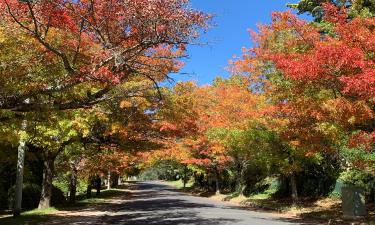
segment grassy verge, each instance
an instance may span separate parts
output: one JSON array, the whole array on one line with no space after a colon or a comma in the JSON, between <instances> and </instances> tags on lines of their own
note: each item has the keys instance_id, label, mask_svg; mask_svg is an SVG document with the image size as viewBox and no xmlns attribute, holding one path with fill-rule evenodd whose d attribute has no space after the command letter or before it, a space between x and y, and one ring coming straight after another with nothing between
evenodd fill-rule
<instances>
[{"instance_id":1,"label":"grassy verge","mask_svg":"<svg viewBox=\"0 0 375 225\"><path fill-rule=\"evenodd\" d=\"M110 199L114 197L122 195L125 191L124 189L112 189L110 190L103 190L99 196L96 196L93 192L93 194L92 198L85 198L79 201L78 201L76 205L83 205L96 204L105 203Z\"/></svg>"},{"instance_id":2,"label":"grassy verge","mask_svg":"<svg viewBox=\"0 0 375 225\"><path fill-rule=\"evenodd\" d=\"M11 215L6 215L0 218L0 225L35 225L40 224L47 221L57 213L61 211L67 210L71 210L79 208L90 207L88 206L93 205L105 203L110 199L114 197L119 196L123 194L125 190L123 189L112 189L110 190L103 190L99 196L95 196L94 192L92 198L88 199L83 199L79 201L75 204L61 207L53 207L41 210L38 209L22 212L20 216L14 219Z\"/></svg>"},{"instance_id":3,"label":"grassy verge","mask_svg":"<svg viewBox=\"0 0 375 225\"><path fill-rule=\"evenodd\" d=\"M20 217L14 218L11 216L0 218L0 224L3 225L21 225L25 224L29 225L40 224L40 223L48 221L49 215L50 215L59 211L55 208L53 207L41 210L36 209L28 211L23 212Z\"/></svg>"},{"instance_id":4,"label":"grassy verge","mask_svg":"<svg viewBox=\"0 0 375 225\"><path fill-rule=\"evenodd\" d=\"M164 181L167 185L172 186L178 189L183 189L183 182L182 180L179 180L175 181ZM186 185L186 188L191 188L193 186L193 182L192 181L188 181Z\"/></svg>"}]
</instances>

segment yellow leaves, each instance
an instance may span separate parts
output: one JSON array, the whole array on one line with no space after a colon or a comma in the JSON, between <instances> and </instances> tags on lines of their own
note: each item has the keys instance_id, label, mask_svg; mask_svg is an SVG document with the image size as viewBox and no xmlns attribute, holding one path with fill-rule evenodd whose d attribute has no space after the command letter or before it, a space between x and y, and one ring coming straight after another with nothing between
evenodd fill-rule
<instances>
[{"instance_id":1,"label":"yellow leaves","mask_svg":"<svg viewBox=\"0 0 375 225\"><path fill-rule=\"evenodd\" d=\"M300 143L301 144L299 140L294 140L289 142L290 144L290 145L298 147L299 145L300 147Z\"/></svg>"},{"instance_id":2,"label":"yellow leaves","mask_svg":"<svg viewBox=\"0 0 375 225\"><path fill-rule=\"evenodd\" d=\"M114 133L118 133L121 129L121 125L118 123L113 123L111 126L111 132Z\"/></svg>"},{"instance_id":3,"label":"yellow leaves","mask_svg":"<svg viewBox=\"0 0 375 225\"><path fill-rule=\"evenodd\" d=\"M352 125L354 125L356 122L356 117L355 116L351 116L348 120L348 122Z\"/></svg>"},{"instance_id":4,"label":"yellow leaves","mask_svg":"<svg viewBox=\"0 0 375 225\"><path fill-rule=\"evenodd\" d=\"M100 112L96 112L95 114L95 118L92 119L96 119L102 122L108 122L109 120L108 115L104 113Z\"/></svg>"},{"instance_id":5,"label":"yellow leaves","mask_svg":"<svg viewBox=\"0 0 375 225\"><path fill-rule=\"evenodd\" d=\"M5 35L2 28L0 28L0 43L1 45L4 41L5 43L6 37L5 39Z\"/></svg>"},{"instance_id":6,"label":"yellow leaves","mask_svg":"<svg viewBox=\"0 0 375 225\"><path fill-rule=\"evenodd\" d=\"M120 102L120 108L122 109L126 108L130 108L132 105L132 103L130 101L124 100Z\"/></svg>"},{"instance_id":7,"label":"yellow leaves","mask_svg":"<svg viewBox=\"0 0 375 225\"><path fill-rule=\"evenodd\" d=\"M317 124L317 130L322 133L325 137L327 137L332 141L338 143L342 140L340 138L342 130L338 125L327 122L324 122L322 123Z\"/></svg>"}]
</instances>

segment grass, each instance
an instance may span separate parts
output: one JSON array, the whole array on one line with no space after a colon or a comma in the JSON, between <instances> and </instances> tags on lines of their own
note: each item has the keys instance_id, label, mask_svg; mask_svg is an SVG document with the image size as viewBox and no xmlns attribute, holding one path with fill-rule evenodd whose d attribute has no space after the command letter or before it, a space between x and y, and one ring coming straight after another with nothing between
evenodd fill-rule
<instances>
[{"instance_id":1,"label":"grass","mask_svg":"<svg viewBox=\"0 0 375 225\"><path fill-rule=\"evenodd\" d=\"M178 189L182 189L183 187L183 182L180 178L180 180L174 181L165 181L166 184L174 187ZM186 185L186 188L191 188L193 186L193 182L192 181L188 181Z\"/></svg>"},{"instance_id":2,"label":"grass","mask_svg":"<svg viewBox=\"0 0 375 225\"><path fill-rule=\"evenodd\" d=\"M40 224L40 223L48 221L49 215L50 215L55 213L59 211L56 208L52 207L51 208L43 209L42 210L36 209L28 211L23 212L20 216L15 218L11 216L2 218L0 218L0 224L3 225L29 225Z\"/></svg>"},{"instance_id":3,"label":"grass","mask_svg":"<svg viewBox=\"0 0 375 225\"><path fill-rule=\"evenodd\" d=\"M47 215L55 213L59 210L54 207L49 207L51 208L41 209L35 209L28 211L22 213L22 215L26 215L30 216L37 215Z\"/></svg>"},{"instance_id":4,"label":"grass","mask_svg":"<svg viewBox=\"0 0 375 225\"><path fill-rule=\"evenodd\" d=\"M35 209L28 211L22 212L20 216L16 218L12 217L11 215L7 215L0 218L0 225L33 225L40 224L49 220L53 215L57 213L61 210L72 210L69 208L82 207L86 207L92 204L97 204L106 203L107 199L119 196L124 193L124 189L112 189L110 190L103 190L99 196L97 196L93 193L92 198L88 199L84 199L79 201L75 204L64 208L57 208L53 207L45 209L39 210L40 209Z\"/></svg>"},{"instance_id":5,"label":"grass","mask_svg":"<svg viewBox=\"0 0 375 225\"><path fill-rule=\"evenodd\" d=\"M100 195L98 196L97 197L94 193L92 196L92 198L86 199L88 198L79 201L77 202L79 205L82 204L97 204L104 203L108 200L107 199L118 196L124 193L124 190L122 189L113 189L109 190L102 190Z\"/></svg>"}]
</instances>

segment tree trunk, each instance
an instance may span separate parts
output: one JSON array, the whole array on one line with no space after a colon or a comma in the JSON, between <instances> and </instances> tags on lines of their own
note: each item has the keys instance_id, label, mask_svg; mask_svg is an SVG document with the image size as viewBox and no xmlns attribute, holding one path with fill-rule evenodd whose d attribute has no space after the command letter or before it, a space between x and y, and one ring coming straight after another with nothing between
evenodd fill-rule
<instances>
[{"instance_id":1,"label":"tree trunk","mask_svg":"<svg viewBox=\"0 0 375 225\"><path fill-rule=\"evenodd\" d=\"M187 165L184 166L184 170L183 185L184 190L186 188L187 178Z\"/></svg>"},{"instance_id":2,"label":"tree trunk","mask_svg":"<svg viewBox=\"0 0 375 225\"><path fill-rule=\"evenodd\" d=\"M244 168L243 163L242 165L239 161L237 165L237 169L236 186L236 191L239 195L243 195L244 185L243 179L244 175Z\"/></svg>"},{"instance_id":3,"label":"tree trunk","mask_svg":"<svg viewBox=\"0 0 375 225\"><path fill-rule=\"evenodd\" d=\"M215 190L216 194L220 194L220 190L219 179L219 172L217 168L215 168Z\"/></svg>"},{"instance_id":4,"label":"tree trunk","mask_svg":"<svg viewBox=\"0 0 375 225\"><path fill-rule=\"evenodd\" d=\"M76 200L77 181L77 175L78 171L74 162L72 163L71 164L71 169L70 184L70 188L69 203L74 204Z\"/></svg>"},{"instance_id":5,"label":"tree trunk","mask_svg":"<svg viewBox=\"0 0 375 225\"><path fill-rule=\"evenodd\" d=\"M298 195L297 186L295 178L295 174L293 172L290 177L291 192L292 192L291 194L293 202L293 204L296 204L298 201Z\"/></svg>"},{"instance_id":6,"label":"tree trunk","mask_svg":"<svg viewBox=\"0 0 375 225\"><path fill-rule=\"evenodd\" d=\"M99 196L100 195L101 187L101 179L99 175L98 175L95 181L96 189L96 195Z\"/></svg>"},{"instance_id":7,"label":"tree trunk","mask_svg":"<svg viewBox=\"0 0 375 225\"><path fill-rule=\"evenodd\" d=\"M112 172L108 171L107 180L107 190L110 190L111 188L111 173Z\"/></svg>"},{"instance_id":8,"label":"tree trunk","mask_svg":"<svg viewBox=\"0 0 375 225\"><path fill-rule=\"evenodd\" d=\"M293 203L294 204L296 204L298 201L298 194L296 180L295 176L295 172L292 172L290 175L290 181L291 191L291 195ZM289 153L288 160L290 165L293 166L294 162L294 158L291 154L289 151Z\"/></svg>"},{"instance_id":9,"label":"tree trunk","mask_svg":"<svg viewBox=\"0 0 375 225\"><path fill-rule=\"evenodd\" d=\"M13 214L14 218L20 215L22 207L22 195L23 183L24 163L26 145L25 141L21 140L20 139L18 150L17 169L16 181L15 198Z\"/></svg>"},{"instance_id":10,"label":"tree trunk","mask_svg":"<svg viewBox=\"0 0 375 225\"><path fill-rule=\"evenodd\" d=\"M206 176L206 183L205 183L207 191L210 191L211 190L211 186L209 177L209 173L207 173Z\"/></svg>"},{"instance_id":11,"label":"tree trunk","mask_svg":"<svg viewBox=\"0 0 375 225\"><path fill-rule=\"evenodd\" d=\"M118 185L119 175L118 173L111 173L111 178L110 183L111 181L111 187L115 188L118 187L119 183Z\"/></svg>"},{"instance_id":12,"label":"tree trunk","mask_svg":"<svg viewBox=\"0 0 375 225\"><path fill-rule=\"evenodd\" d=\"M87 198L91 198L92 196L92 177L90 176L88 181L88 185L86 191L86 196Z\"/></svg>"},{"instance_id":13,"label":"tree trunk","mask_svg":"<svg viewBox=\"0 0 375 225\"><path fill-rule=\"evenodd\" d=\"M54 158L48 158L48 157L44 159L43 166L44 166L43 171L43 177L42 186L41 197L39 203L38 209L42 209L49 208L51 205L52 189L52 185L54 170Z\"/></svg>"}]
</instances>

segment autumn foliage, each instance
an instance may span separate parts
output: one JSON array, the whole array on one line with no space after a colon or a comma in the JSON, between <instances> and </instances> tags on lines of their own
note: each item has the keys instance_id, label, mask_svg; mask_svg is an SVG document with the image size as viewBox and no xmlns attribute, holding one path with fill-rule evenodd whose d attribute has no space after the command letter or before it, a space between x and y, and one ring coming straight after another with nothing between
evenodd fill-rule
<instances>
[{"instance_id":1,"label":"autumn foliage","mask_svg":"<svg viewBox=\"0 0 375 225\"><path fill-rule=\"evenodd\" d=\"M34 1L0 0L0 144L15 146L22 139L35 150L44 163L43 196L47 196L42 206L49 206L53 175L70 176L70 194L75 195L78 173L87 184L87 192L91 192L92 180L104 178L112 173L119 177L137 174L164 162L181 166L185 184L190 173L196 183L209 187L214 180L216 191L224 187L242 194L246 192L250 193L263 184L259 183L267 177L275 177L288 185L287 189L296 202L300 188L308 189L303 176L324 174L331 179L337 179L337 168L358 169L374 174L375 116L375 18L371 15L370 6L363 7L357 2L345 0L343 5L337 1L302 1L291 6L301 12L311 12L315 22L303 20L290 11L272 13L271 24L259 25L258 31L250 31L254 47L243 49L242 57L231 59L228 78L216 78L211 85L200 86L192 81L178 82L172 87L164 85L170 74L178 72L184 65L183 58L187 56L187 48L210 24L211 15L192 8L188 0L142 0L102 1L44 0ZM325 181L319 177L317 187L325 187Z\"/></svg>"}]
</instances>

